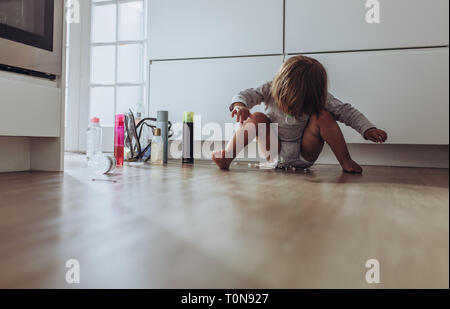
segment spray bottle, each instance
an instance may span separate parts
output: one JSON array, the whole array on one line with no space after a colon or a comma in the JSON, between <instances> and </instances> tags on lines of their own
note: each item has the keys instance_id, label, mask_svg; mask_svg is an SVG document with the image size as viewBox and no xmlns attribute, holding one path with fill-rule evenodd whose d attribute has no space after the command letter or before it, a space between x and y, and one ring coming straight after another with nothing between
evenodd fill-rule
<instances>
[{"instance_id":1,"label":"spray bottle","mask_svg":"<svg viewBox=\"0 0 450 309\"><path fill-rule=\"evenodd\" d=\"M117 114L115 120L114 142L114 154L117 164L117 166L123 166L124 160L124 115L122 114Z\"/></svg>"},{"instance_id":2,"label":"spray bottle","mask_svg":"<svg viewBox=\"0 0 450 309\"><path fill-rule=\"evenodd\" d=\"M183 139L182 146L183 144L182 153L182 163L190 164L194 163L194 126L194 112L185 112L183 116Z\"/></svg>"}]
</instances>

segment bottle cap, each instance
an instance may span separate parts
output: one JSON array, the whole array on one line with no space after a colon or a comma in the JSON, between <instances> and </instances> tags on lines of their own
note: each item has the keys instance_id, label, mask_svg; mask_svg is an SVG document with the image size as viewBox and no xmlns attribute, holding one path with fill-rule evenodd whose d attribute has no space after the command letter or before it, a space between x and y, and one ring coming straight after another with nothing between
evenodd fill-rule
<instances>
[{"instance_id":1,"label":"bottle cap","mask_svg":"<svg viewBox=\"0 0 450 309\"><path fill-rule=\"evenodd\" d=\"M194 121L194 113L192 112L184 112L183 117L183 122L188 123L193 123Z\"/></svg>"},{"instance_id":2,"label":"bottle cap","mask_svg":"<svg viewBox=\"0 0 450 309\"><path fill-rule=\"evenodd\" d=\"M115 117L115 125L118 126L123 126L124 124L124 115L122 114L117 114Z\"/></svg>"},{"instance_id":3,"label":"bottle cap","mask_svg":"<svg viewBox=\"0 0 450 309\"><path fill-rule=\"evenodd\" d=\"M168 122L168 111L158 111L157 114L157 121L160 122Z\"/></svg>"},{"instance_id":4,"label":"bottle cap","mask_svg":"<svg viewBox=\"0 0 450 309\"><path fill-rule=\"evenodd\" d=\"M92 117L94 118L91 118L90 122L91 120L91 123L99 123L100 119L96 117Z\"/></svg>"},{"instance_id":5,"label":"bottle cap","mask_svg":"<svg viewBox=\"0 0 450 309\"><path fill-rule=\"evenodd\" d=\"M154 136L161 136L161 129L159 128L155 128L154 132Z\"/></svg>"}]
</instances>

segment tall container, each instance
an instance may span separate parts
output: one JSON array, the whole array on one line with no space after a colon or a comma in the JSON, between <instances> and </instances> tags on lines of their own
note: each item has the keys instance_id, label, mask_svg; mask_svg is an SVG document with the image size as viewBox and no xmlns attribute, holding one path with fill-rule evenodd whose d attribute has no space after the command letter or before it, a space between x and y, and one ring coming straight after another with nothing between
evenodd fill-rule
<instances>
[{"instance_id":1,"label":"tall container","mask_svg":"<svg viewBox=\"0 0 450 309\"><path fill-rule=\"evenodd\" d=\"M163 162L165 165L168 161L168 111L158 111L157 114L157 127L161 129L161 136L163 143Z\"/></svg>"},{"instance_id":2,"label":"tall container","mask_svg":"<svg viewBox=\"0 0 450 309\"><path fill-rule=\"evenodd\" d=\"M183 115L183 138L182 159L182 163L190 164L194 164L194 112L185 112Z\"/></svg>"},{"instance_id":3,"label":"tall container","mask_svg":"<svg viewBox=\"0 0 450 309\"><path fill-rule=\"evenodd\" d=\"M96 155L101 154L102 150L102 130L100 125L99 118L94 117L90 121L86 134L86 153L88 161L92 160Z\"/></svg>"},{"instance_id":4,"label":"tall container","mask_svg":"<svg viewBox=\"0 0 450 309\"><path fill-rule=\"evenodd\" d=\"M123 166L124 160L124 115L122 114L117 114L115 120L114 142L114 155L116 159L117 163L117 166Z\"/></svg>"},{"instance_id":5,"label":"tall container","mask_svg":"<svg viewBox=\"0 0 450 309\"><path fill-rule=\"evenodd\" d=\"M163 141L161 137L161 130L160 128L156 128L152 139L151 150L151 163L154 164L163 164Z\"/></svg>"}]
</instances>

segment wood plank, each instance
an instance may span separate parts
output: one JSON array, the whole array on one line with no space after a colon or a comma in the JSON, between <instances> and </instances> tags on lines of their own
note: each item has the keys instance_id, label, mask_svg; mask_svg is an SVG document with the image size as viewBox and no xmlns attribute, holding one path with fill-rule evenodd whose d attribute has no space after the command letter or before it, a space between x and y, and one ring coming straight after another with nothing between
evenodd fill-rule
<instances>
[{"instance_id":1,"label":"wood plank","mask_svg":"<svg viewBox=\"0 0 450 309\"><path fill-rule=\"evenodd\" d=\"M0 175L0 288L49 287L69 288L76 287L218 288L300 288L304 287L367 288L449 288L449 217L448 169L366 167L363 176L342 174L339 167L330 165L317 165L308 172L266 171L248 168L247 164L233 165L230 172L220 171L209 162L199 162L193 167L183 167L177 161L165 166L124 167L113 177L118 183L92 182L81 155L69 155L65 173L13 173ZM381 266L381 284L376 287L365 283L365 261L372 258L379 259ZM80 260L81 284L77 286L66 285L64 261L72 258Z\"/></svg>"}]
</instances>

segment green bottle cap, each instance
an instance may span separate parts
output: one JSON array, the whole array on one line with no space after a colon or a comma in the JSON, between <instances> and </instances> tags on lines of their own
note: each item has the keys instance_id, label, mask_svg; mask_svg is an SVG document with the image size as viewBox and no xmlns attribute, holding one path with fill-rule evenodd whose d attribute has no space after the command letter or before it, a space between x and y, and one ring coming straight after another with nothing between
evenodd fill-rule
<instances>
[{"instance_id":1,"label":"green bottle cap","mask_svg":"<svg viewBox=\"0 0 450 309\"><path fill-rule=\"evenodd\" d=\"M188 123L193 123L194 121L194 113L192 112L184 112L183 117L183 122Z\"/></svg>"}]
</instances>

